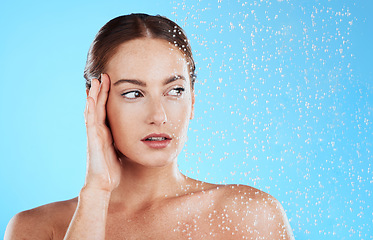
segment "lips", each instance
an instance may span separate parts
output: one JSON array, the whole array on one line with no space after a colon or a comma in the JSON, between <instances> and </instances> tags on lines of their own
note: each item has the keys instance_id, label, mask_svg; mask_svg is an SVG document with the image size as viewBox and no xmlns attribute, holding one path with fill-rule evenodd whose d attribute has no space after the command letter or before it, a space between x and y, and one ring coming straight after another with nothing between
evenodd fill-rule
<instances>
[{"instance_id":1,"label":"lips","mask_svg":"<svg viewBox=\"0 0 373 240\"><path fill-rule=\"evenodd\" d=\"M143 138L141 141L149 147L151 148L158 149L164 148L168 146L172 139L168 134L160 133L162 134L157 134L153 133L155 134L151 134Z\"/></svg>"},{"instance_id":2,"label":"lips","mask_svg":"<svg viewBox=\"0 0 373 240\"><path fill-rule=\"evenodd\" d=\"M167 134L161 133L162 134L157 134L153 133L155 134L151 134L143 138L141 141L156 141L169 140L173 139Z\"/></svg>"}]
</instances>

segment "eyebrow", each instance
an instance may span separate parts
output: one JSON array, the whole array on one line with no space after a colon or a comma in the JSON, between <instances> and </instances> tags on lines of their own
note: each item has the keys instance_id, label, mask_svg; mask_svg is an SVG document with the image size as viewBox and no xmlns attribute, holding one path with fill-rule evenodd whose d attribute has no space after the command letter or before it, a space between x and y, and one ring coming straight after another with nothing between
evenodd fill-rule
<instances>
[{"instance_id":1,"label":"eyebrow","mask_svg":"<svg viewBox=\"0 0 373 240\"><path fill-rule=\"evenodd\" d=\"M122 83L130 83L136 85L142 86L145 87L146 85L147 84L142 81L133 79L121 79L117 81L112 85L116 86Z\"/></svg>"},{"instance_id":2,"label":"eyebrow","mask_svg":"<svg viewBox=\"0 0 373 240\"><path fill-rule=\"evenodd\" d=\"M117 81L112 85L116 86L123 83L128 83L144 87L146 87L146 83L140 80L136 79L121 79ZM181 75L174 75L174 76L167 79L163 82L163 85L166 85L173 82L178 80L182 80L186 81L185 77Z\"/></svg>"}]
</instances>

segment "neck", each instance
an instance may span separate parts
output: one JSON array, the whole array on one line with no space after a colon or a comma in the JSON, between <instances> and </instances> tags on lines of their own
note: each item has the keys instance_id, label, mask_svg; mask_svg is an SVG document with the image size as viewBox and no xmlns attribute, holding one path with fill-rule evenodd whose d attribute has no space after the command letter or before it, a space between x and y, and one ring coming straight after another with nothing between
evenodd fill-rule
<instances>
[{"instance_id":1,"label":"neck","mask_svg":"<svg viewBox=\"0 0 373 240\"><path fill-rule=\"evenodd\" d=\"M188 178L179 172L177 165L177 161L173 161L172 163L162 167L146 167L135 163L129 162L123 163L121 181L118 187L112 192L111 199L111 204L125 206L125 209L140 209L164 198L177 196L180 192L187 191L188 186L187 182Z\"/></svg>"}]
</instances>

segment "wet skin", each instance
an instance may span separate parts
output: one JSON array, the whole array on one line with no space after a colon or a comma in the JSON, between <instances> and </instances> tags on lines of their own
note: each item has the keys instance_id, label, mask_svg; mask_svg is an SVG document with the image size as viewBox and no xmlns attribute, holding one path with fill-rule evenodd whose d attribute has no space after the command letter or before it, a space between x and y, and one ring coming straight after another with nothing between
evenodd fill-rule
<instances>
[{"instance_id":1,"label":"wet skin","mask_svg":"<svg viewBox=\"0 0 373 240\"><path fill-rule=\"evenodd\" d=\"M105 239L287 239L292 239L291 230L283 210L278 201L269 195L254 188L245 186L211 184L191 179L181 174L177 167L177 157L185 143L189 120L193 118L194 94L191 88L187 63L179 50L164 40L144 38L134 40L123 44L107 65L100 86L97 80L93 81L87 104L91 109L86 113L88 141L88 167L85 188L110 192L110 199L107 205L105 223ZM52 239L63 239L70 224L79 222L79 218L73 217L78 205L78 198L50 204L17 214L9 224L6 239ZM163 134L169 137L169 142L158 145L146 142L152 134ZM104 124L107 117L111 130ZM92 113L92 106L98 107Z\"/></svg>"},{"instance_id":2,"label":"wet skin","mask_svg":"<svg viewBox=\"0 0 373 240\"><path fill-rule=\"evenodd\" d=\"M113 204L109 209L106 231L106 239L187 239L191 237L195 239L291 239L291 231L286 220L281 205L272 197L249 186L227 186L201 185L195 182L198 186L194 185L193 190L187 194L177 197L166 198L155 201L142 209L135 212L130 211L119 204ZM71 200L49 204L18 214L14 220L18 226L20 236L36 236L26 239L63 239L77 204L77 198ZM200 189L205 187L210 189L204 191ZM9 239L23 239L15 237Z\"/></svg>"}]
</instances>

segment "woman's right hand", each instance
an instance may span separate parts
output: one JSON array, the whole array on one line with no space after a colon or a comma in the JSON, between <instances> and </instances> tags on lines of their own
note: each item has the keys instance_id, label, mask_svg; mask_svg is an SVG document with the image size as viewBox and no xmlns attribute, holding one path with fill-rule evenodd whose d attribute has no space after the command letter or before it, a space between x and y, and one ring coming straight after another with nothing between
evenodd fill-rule
<instances>
[{"instance_id":1,"label":"woman's right hand","mask_svg":"<svg viewBox=\"0 0 373 240\"><path fill-rule=\"evenodd\" d=\"M93 79L91 82L91 87L88 94L85 112L85 120L87 132L87 169L84 189L102 190L110 192L116 188L119 185L121 173L121 166L115 150L111 131L106 124L106 103L108 98L110 87L110 80L108 74L101 74L101 85L97 79Z\"/></svg>"}]
</instances>

